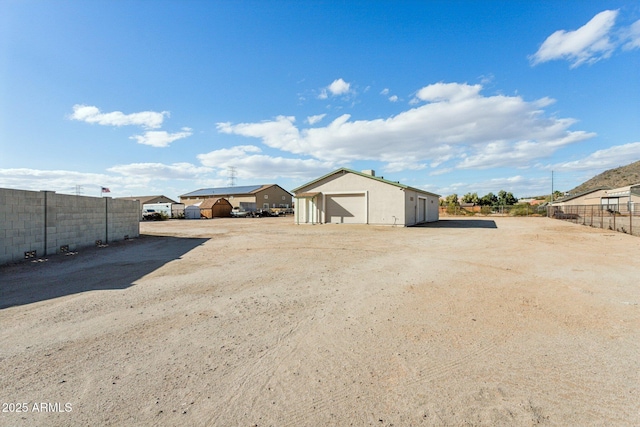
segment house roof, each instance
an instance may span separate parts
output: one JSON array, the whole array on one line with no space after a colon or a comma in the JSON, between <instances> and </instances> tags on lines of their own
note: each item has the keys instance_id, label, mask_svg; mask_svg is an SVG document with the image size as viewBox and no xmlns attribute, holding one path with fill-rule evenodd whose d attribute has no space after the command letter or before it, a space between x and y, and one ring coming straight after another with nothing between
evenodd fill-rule
<instances>
[{"instance_id":1,"label":"house roof","mask_svg":"<svg viewBox=\"0 0 640 427\"><path fill-rule=\"evenodd\" d=\"M154 202L155 199L165 199L169 201L165 203L175 203L175 204L179 203L163 195L154 195L152 196L141 196L121 197L117 198L119 199L128 200L139 201L141 205ZM162 203L164 202L159 202Z\"/></svg>"},{"instance_id":2,"label":"house roof","mask_svg":"<svg viewBox=\"0 0 640 427\"><path fill-rule=\"evenodd\" d=\"M401 188L407 190L415 191L431 195L436 197L440 197L440 195L433 193L420 189L413 187L408 186L395 181L387 180L383 178L356 171L346 168L341 168L318 178L292 190L293 193L296 193L300 190L335 174L342 173L350 173L381 182Z\"/></svg>"},{"instance_id":3,"label":"house roof","mask_svg":"<svg viewBox=\"0 0 640 427\"><path fill-rule=\"evenodd\" d=\"M250 186L237 186L229 187L207 188L196 190L192 192L179 196L181 197L191 197L206 196L227 195L231 195L250 194L255 191L263 187L262 185L254 185Z\"/></svg>"},{"instance_id":4,"label":"house roof","mask_svg":"<svg viewBox=\"0 0 640 427\"><path fill-rule=\"evenodd\" d=\"M278 186L277 184L267 184L265 185L260 185L238 186L227 187L209 188L201 189L181 195L180 197L209 197L213 196L244 195L254 194L269 187Z\"/></svg>"},{"instance_id":5,"label":"house roof","mask_svg":"<svg viewBox=\"0 0 640 427\"><path fill-rule=\"evenodd\" d=\"M589 190L573 195L568 196L554 201L553 203L560 203L568 201L599 191L609 190L611 188L609 187L601 187Z\"/></svg>"}]
</instances>

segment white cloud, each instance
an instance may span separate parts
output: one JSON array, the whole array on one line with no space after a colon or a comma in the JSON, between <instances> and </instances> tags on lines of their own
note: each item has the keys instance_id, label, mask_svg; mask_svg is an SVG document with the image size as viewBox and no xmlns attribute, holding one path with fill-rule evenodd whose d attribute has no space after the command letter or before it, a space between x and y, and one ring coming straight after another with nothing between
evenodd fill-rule
<instances>
[{"instance_id":1,"label":"white cloud","mask_svg":"<svg viewBox=\"0 0 640 427\"><path fill-rule=\"evenodd\" d=\"M360 160L382 161L389 170L416 169L424 168L426 163L458 159L457 168L485 168L497 166L523 167L532 165L533 160L549 156L560 147L594 137L593 133L569 130L575 119L547 117L542 109L554 102L550 97L528 102L517 96L484 96L480 94L482 86L456 83L437 83L423 88L416 92L415 103L426 103L385 119L361 120L351 121L348 113L340 116L324 127L302 128L295 127L295 116L278 116L274 120L255 123L221 123L217 125L220 132L261 139L267 146L294 154L309 156L324 162L336 163Z\"/></svg>"},{"instance_id":2,"label":"white cloud","mask_svg":"<svg viewBox=\"0 0 640 427\"><path fill-rule=\"evenodd\" d=\"M331 84L324 88L322 88L317 98L323 100L328 99L329 95L333 96L337 96L349 94L351 91L351 84L345 81L341 78L334 80Z\"/></svg>"},{"instance_id":3,"label":"white cloud","mask_svg":"<svg viewBox=\"0 0 640 427\"><path fill-rule=\"evenodd\" d=\"M62 170L43 170L23 168L12 168L10 169L0 169L0 187L9 188L16 188L35 191L48 190L67 193L74 192L77 184L84 186L83 191L88 195L91 191L91 185L98 189L94 195L99 195L99 186L108 186L112 184L112 177L104 174L92 173L86 173L74 171Z\"/></svg>"},{"instance_id":4,"label":"white cloud","mask_svg":"<svg viewBox=\"0 0 640 427\"><path fill-rule=\"evenodd\" d=\"M148 145L156 147L167 147L173 142L177 140L186 138L192 135L192 129L188 128L182 128L182 132L173 133L169 133L165 131L148 131L141 135L135 135L129 138L134 139L140 144Z\"/></svg>"},{"instance_id":5,"label":"white cloud","mask_svg":"<svg viewBox=\"0 0 640 427\"><path fill-rule=\"evenodd\" d=\"M238 146L216 150L210 152L205 154L199 154L197 157L203 165L212 167L225 168L232 165L233 162L238 159L254 153L261 153L262 151L259 147L250 145L245 145L241 146Z\"/></svg>"},{"instance_id":6,"label":"white cloud","mask_svg":"<svg viewBox=\"0 0 640 427\"><path fill-rule=\"evenodd\" d=\"M121 195L127 195L137 192L149 190L149 185L154 183L151 179L132 179L128 177L111 175L102 173L90 173L66 170L44 170L21 168L13 169L0 169L0 187L37 191L47 190L65 194L75 194L79 191L79 195L99 197L102 195L100 190L102 186L107 187L111 190L110 197L115 197Z\"/></svg>"},{"instance_id":7,"label":"white cloud","mask_svg":"<svg viewBox=\"0 0 640 427\"><path fill-rule=\"evenodd\" d=\"M135 177L136 179L155 180L192 179L214 172L211 168L200 166L196 166L190 163L183 162L181 163L174 163L170 165L159 163L135 163L123 165L117 165L109 168L106 170L128 177Z\"/></svg>"},{"instance_id":8,"label":"white cloud","mask_svg":"<svg viewBox=\"0 0 640 427\"><path fill-rule=\"evenodd\" d=\"M571 69L586 63L593 63L601 59L610 57L616 45L610 39L611 32L618 14L618 10L606 10L597 14L585 25L574 31L559 30L555 32L546 39L535 54L530 56L530 62L534 65L552 60L565 59L572 62Z\"/></svg>"},{"instance_id":9,"label":"white cloud","mask_svg":"<svg viewBox=\"0 0 640 427\"><path fill-rule=\"evenodd\" d=\"M222 149L196 156L204 166L224 170L231 166L235 167L238 176L244 179L270 179L283 178L306 179L327 173L327 172L336 167L334 163L312 159L305 159L276 157L260 154L262 150L258 147L249 145Z\"/></svg>"},{"instance_id":10,"label":"white cloud","mask_svg":"<svg viewBox=\"0 0 640 427\"><path fill-rule=\"evenodd\" d=\"M392 95L387 98L390 102L397 102L399 99L397 95ZM388 88L384 88L380 93L381 95L385 96L389 95L390 91Z\"/></svg>"},{"instance_id":11,"label":"white cloud","mask_svg":"<svg viewBox=\"0 0 640 427\"><path fill-rule=\"evenodd\" d=\"M110 173L92 173L64 170L43 170L22 168L0 169L0 187L37 191L44 190L54 191L65 194L75 194L79 190L81 195L97 197L102 197L100 189L102 186L110 188L109 197L115 197L150 194L166 194L169 190L176 194L188 191L190 187L205 182L210 183L214 181L211 176L213 169L203 166L198 166L188 163L176 163L169 165L158 163L135 163L126 165L117 165L106 170ZM172 179L184 183L186 188L173 188ZM227 181L223 179L217 181L218 186Z\"/></svg>"},{"instance_id":12,"label":"white cloud","mask_svg":"<svg viewBox=\"0 0 640 427\"><path fill-rule=\"evenodd\" d=\"M311 125L315 124L321 121L326 115L327 114L320 114L318 115L308 116L306 122Z\"/></svg>"},{"instance_id":13,"label":"white cloud","mask_svg":"<svg viewBox=\"0 0 640 427\"><path fill-rule=\"evenodd\" d=\"M631 50L636 48L640 48L640 20L638 20L629 27L623 30L621 39L622 39L623 44L622 48L625 50Z\"/></svg>"},{"instance_id":14,"label":"white cloud","mask_svg":"<svg viewBox=\"0 0 640 427\"><path fill-rule=\"evenodd\" d=\"M454 83L442 83L438 83L427 86L419 90L416 95L419 100L429 102L453 102L460 101L471 98L477 98L482 87L481 84L473 85Z\"/></svg>"},{"instance_id":15,"label":"white cloud","mask_svg":"<svg viewBox=\"0 0 640 427\"><path fill-rule=\"evenodd\" d=\"M146 111L135 113L127 114L117 111L106 113L102 113L97 107L77 104L73 106L73 112L70 116L70 119L108 126L124 126L135 125L150 129L158 128L162 125L164 118L169 116L169 112L165 111L161 112Z\"/></svg>"},{"instance_id":16,"label":"white cloud","mask_svg":"<svg viewBox=\"0 0 640 427\"><path fill-rule=\"evenodd\" d=\"M545 166L544 168L556 171L603 170L617 167L631 163L640 159L640 142L634 142L632 143L624 144L597 151L582 159Z\"/></svg>"},{"instance_id":17,"label":"white cloud","mask_svg":"<svg viewBox=\"0 0 640 427\"><path fill-rule=\"evenodd\" d=\"M484 180L477 182L460 182L451 184L445 187L441 187L431 190L444 196L456 193L461 197L467 193L476 193L481 197L491 192L496 195L501 190L513 193L517 197L543 195L549 192L550 186L550 179L535 177L529 178L518 175L516 176L496 178Z\"/></svg>"},{"instance_id":18,"label":"white cloud","mask_svg":"<svg viewBox=\"0 0 640 427\"><path fill-rule=\"evenodd\" d=\"M340 79L334 80L327 88L330 93L334 96L342 95L350 92L350 83L345 82L341 77Z\"/></svg>"}]
</instances>

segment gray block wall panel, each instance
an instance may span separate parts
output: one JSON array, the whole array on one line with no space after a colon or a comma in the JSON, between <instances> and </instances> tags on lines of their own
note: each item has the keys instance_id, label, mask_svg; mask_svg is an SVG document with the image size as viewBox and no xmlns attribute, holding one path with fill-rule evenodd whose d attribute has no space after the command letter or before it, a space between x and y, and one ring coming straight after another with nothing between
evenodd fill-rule
<instances>
[{"instance_id":1,"label":"gray block wall panel","mask_svg":"<svg viewBox=\"0 0 640 427\"><path fill-rule=\"evenodd\" d=\"M44 243L46 239L46 253L50 255L59 251L61 245L69 245L70 249L95 245L95 240L110 241L122 240L124 236L135 237L139 236L139 205L138 201L117 200L95 197L64 195L49 191L38 192L0 188L0 263L4 263L22 260L26 250L37 250L40 257L45 255Z\"/></svg>"}]
</instances>

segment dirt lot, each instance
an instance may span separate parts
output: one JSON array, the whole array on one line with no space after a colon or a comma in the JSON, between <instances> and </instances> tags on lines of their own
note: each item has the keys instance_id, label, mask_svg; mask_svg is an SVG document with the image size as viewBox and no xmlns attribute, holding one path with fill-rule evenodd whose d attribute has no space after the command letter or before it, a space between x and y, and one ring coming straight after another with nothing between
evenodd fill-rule
<instances>
[{"instance_id":1,"label":"dirt lot","mask_svg":"<svg viewBox=\"0 0 640 427\"><path fill-rule=\"evenodd\" d=\"M142 223L142 238L38 262L0 268L1 401L0 425L319 426L518 425L640 425L640 238L544 218L449 219L427 227L407 228L333 225L295 226L291 217Z\"/></svg>"}]
</instances>

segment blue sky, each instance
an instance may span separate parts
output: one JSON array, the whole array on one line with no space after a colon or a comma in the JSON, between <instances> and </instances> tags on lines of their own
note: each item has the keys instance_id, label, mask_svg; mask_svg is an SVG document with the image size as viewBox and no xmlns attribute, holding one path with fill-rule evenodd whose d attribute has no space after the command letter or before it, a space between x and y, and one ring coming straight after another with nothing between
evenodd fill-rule
<instances>
[{"instance_id":1,"label":"blue sky","mask_svg":"<svg viewBox=\"0 0 640 427\"><path fill-rule=\"evenodd\" d=\"M640 4L636 1L350 1L58 1L0 0L0 187L100 195L100 186L109 187L112 197L163 194L173 198L196 189L229 185L229 171L234 168L236 185L276 183L289 190L339 167L376 170L377 175L443 195L511 191L517 198L550 193L552 169L557 190L568 190L602 171L640 160Z\"/></svg>"}]
</instances>

